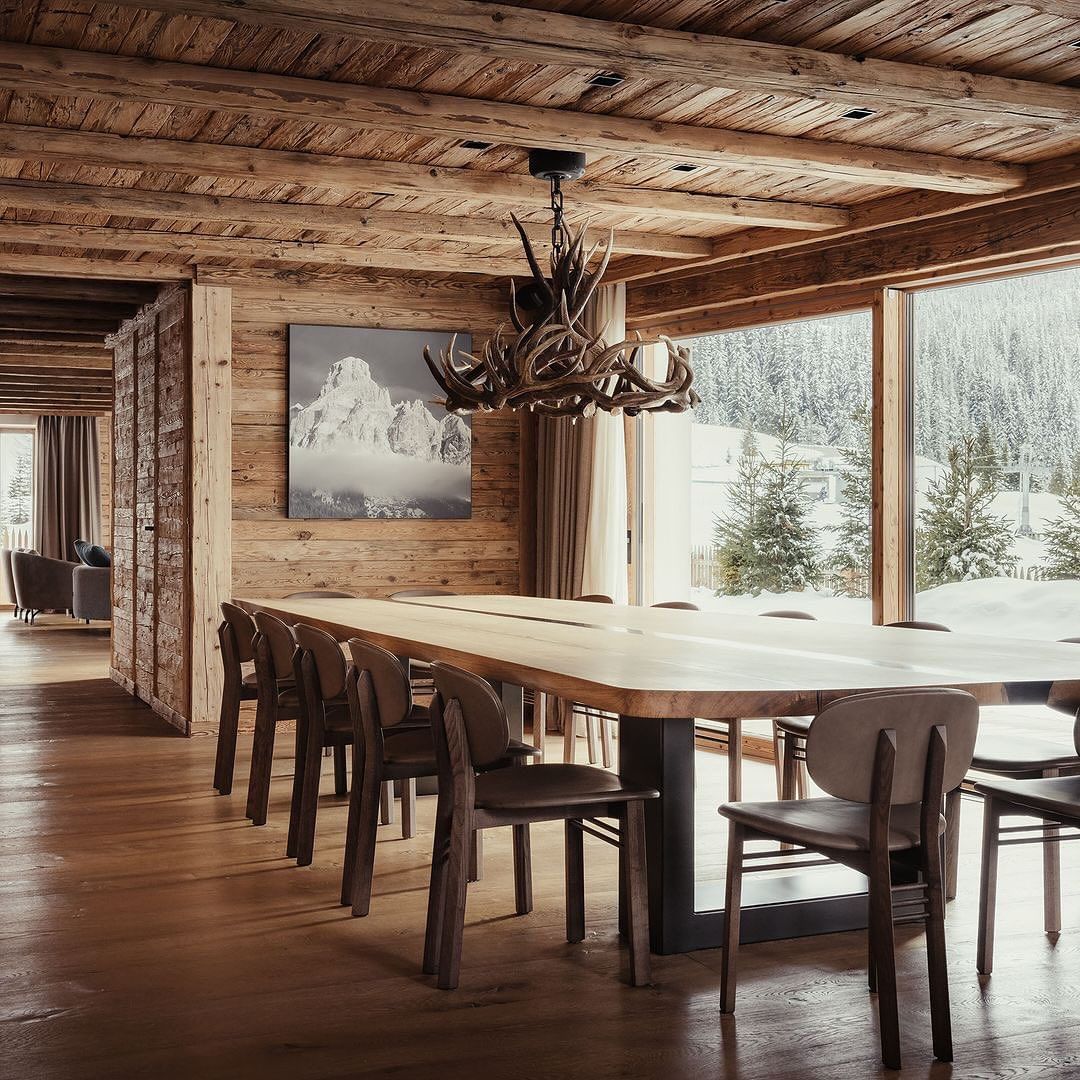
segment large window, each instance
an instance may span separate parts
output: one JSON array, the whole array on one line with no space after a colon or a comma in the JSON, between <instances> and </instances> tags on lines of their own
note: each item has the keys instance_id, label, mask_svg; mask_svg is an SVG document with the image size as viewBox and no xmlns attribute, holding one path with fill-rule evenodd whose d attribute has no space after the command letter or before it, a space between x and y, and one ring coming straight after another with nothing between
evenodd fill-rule
<instances>
[{"instance_id":1,"label":"large window","mask_svg":"<svg viewBox=\"0 0 1080 1080\"><path fill-rule=\"evenodd\" d=\"M33 431L25 429L0 428L0 547L31 547ZM6 596L6 583L0 580L0 603L14 603L14 597Z\"/></svg>"},{"instance_id":2,"label":"large window","mask_svg":"<svg viewBox=\"0 0 1080 1080\"><path fill-rule=\"evenodd\" d=\"M1071 269L914 293L912 301L912 339L914 383L914 564L916 617L944 622L954 630L1049 639L1076 635L1080 608L1080 454L1080 270Z\"/></svg>"},{"instance_id":3,"label":"large window","mask_svg":"<svg viewBox=\"0 0 1080 1080\"><path fill-rule=\"evenodd\" d=\"M690 347L701 401L689 425L688 470L668 481L689 486L688 529L682 553L668 552L667 557L689 559L688 588L684 597L705 608L751 613L780 608L798 608L832 620L870 621L870 417L871 319L868 311L715 334L681 342Z\"/></svg>"}]
</instances>

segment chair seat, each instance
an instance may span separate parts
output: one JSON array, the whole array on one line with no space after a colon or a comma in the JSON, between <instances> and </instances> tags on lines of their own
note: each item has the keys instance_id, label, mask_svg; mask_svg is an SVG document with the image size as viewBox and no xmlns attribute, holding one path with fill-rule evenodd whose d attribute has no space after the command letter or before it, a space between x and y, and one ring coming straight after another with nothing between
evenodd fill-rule
<instances>
[{"instance_id":1,"label":"chair seat","mask_svg":"<svg viewBox=\"0 0 1080 1080\"><path fill-rule=\"evenodd\" d=\"M845 851L869 851L870 805L825 797L803 800L728 803L721 806L718 811L730 820L772 837L816 849L821 848ZM893 805L890 822L889 847L891 851L907 850L918 846L920 841L920 805ZM945 826L944 818L940 818L939 828L943 833Z\"/></svg>"},{"instance_id":2,"label":"chair seat","mask_svg":"<svg viewBox=\"0 0 1080 1080\"><path fill-rule=\"evenodd\" d=\"M777 727L782 731L797 735L804 738L809 734L809 730L814 716L793 716L776 718Z\"/></svg>"},{"instance_id":3,"label":"chair seat","mask_svg":"<svg viewBox=\"0 0 1080 1080\"><path fill-rule=\"evenodd\" d=\"M983 728L979 732L971 768L980 771L1003 773L1036 772L1051 768L1080 767L1080 760L1074 747L1067 744L1028 736L1021 731L997 732Z\"/></svg>"},{"instance_id":4,"label":"chair seat","mask_svg":"<svg viewBox=\"0 0 1080 1080\"><path fill-rule=\"evenodd\" d=\"M976 790L982 794L1034 812L1056 818L1080 820L1080 776L1036 779L998 779L976 783Z\"/></svg>"},{"instance_id":5,"label":"chair seat","mask_svg":"<svg viewBox=\"0 0 1080 1080\"><path fill-rule=\"evenodd\" d=\"M412 728L410 729L429 727L431 718L429 709L426 705L413 704L407 717L395 726L395 731Z\"/></svg>"},{"instance_id":6,"label":"chair seat","mask_svg":"<svg viewBox=\"0 0 1080 1080\"><path fill-rule=\"evenodd\" d=\"M656 789L627 785L613 772L586 765L553 763L536 765L526 768L502 769L482 774L476 778L475 803L477 809L504 812L512 811L527 812L567 806L582 806L658 798Z\"/></svg>"},{"instance_id":7,"label":"chair seat","mask_svg":"<svg viewBox=\"0 0 1080 1080\"><path fill-rule=\"evenodd\" d=\"M430 727L419 727L415 725L409 728L396 727L384 735L384 764L392 766L429 769L433 776L437 771L433 737ZM539 750L512 738L506 755L495 768L504 767L509 761L527 757L538 756Z\"/></svg>"}]
</instances>

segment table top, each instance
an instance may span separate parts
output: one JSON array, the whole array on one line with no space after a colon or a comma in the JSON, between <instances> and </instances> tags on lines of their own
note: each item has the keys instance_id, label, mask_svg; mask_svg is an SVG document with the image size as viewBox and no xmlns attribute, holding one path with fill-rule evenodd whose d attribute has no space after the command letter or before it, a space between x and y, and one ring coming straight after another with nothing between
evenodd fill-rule
<instances>
[{"instance_id":1,"label":"table top","mask_svg":"<svg viewBox=\"0 0 1080 1080\"><path fill-rule=\"evenodd\" d=\"M618 713L643 716L743 717L811 713L837 696L873 689L920 686L956 686L971 690L984 704L1004 701L1003 684L1034 684L1080 679L1080 646L1000 638L845 624L502 596L413 597L408 600L238 598L236 602L251 611L264 610L289 622L306 621L343 639L360 635L397 653L421 660L446 660L489 678L532 687Z\"/></svg>"}]
</instances>

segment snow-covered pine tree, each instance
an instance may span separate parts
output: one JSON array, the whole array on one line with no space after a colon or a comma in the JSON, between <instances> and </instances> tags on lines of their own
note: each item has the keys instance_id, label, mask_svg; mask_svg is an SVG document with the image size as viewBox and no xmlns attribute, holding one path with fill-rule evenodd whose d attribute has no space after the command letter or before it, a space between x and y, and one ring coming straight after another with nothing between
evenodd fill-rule
<instances>
[{"instance_id":1,"label":"snow-covered pine tree","mask_svg":"<svg viewBox=\"0 0 1080 1080\"><path fill-rule=\"evenodd\" d=\"M793 418L784 411L777 426L779 460L765 462L765 466L753 537L754 556L761 569L758 591L785 592L817 587L821 583L822 569L817 531L810 522L809 500L801 473L804 463L797 459L793 451L796 428Z\"/></svg>"},{"instance_id":2,"label":"snow-covered pine tree","mask_svg":"<svg viewBox=\"0 0 1080 1080\"><path fill-rule=\"evenodd\" d=\"M840 522L831 528L837 539L830 560L838 579L837 589L845 595L862 599L869 595L869 581L872 553L871 524L870 520L872 499L871 476L870 416L866 406L860 406L852 416L856 432L856 444L850 448L839 450L844 463L840 471L843 484L843 500L840 513Z\"/></svg>"},{"instance_id":3,"label":"snow-covered pine tree","mask_svg":"<svg viewBox=\"0 0 1080 1080\"><path fill-rule=\"evenodd\" d=\"M32 485L32 456L28 450L17 457L4 494L2 520L7 524L22 524L30 521Z\"/></svg>"},{"instance_id":4,"label":"snow-covered pine tree","mask_svg":"<svg viewBox=\"0 0 1080 1080\"><path fill-rule=\"evenodd\" d=\"M1066 580L1080 578L1080 457L1074 463L1068 479L1061 492L1061 511L1058 516L1045 522L1043 533L1045 546L1045 555L1042 567L1045 577L1052 580Z\"/></svg>"},{"instance_id":5,"label":"snow-covered pine tree","mask_svg":"<svg viewBox=\"0 0 1080 1080\"><path fill-rule=\"evenodd\" d=\"M947 583L1006 575L1016 564L1019 557L1011 551L1014 538L1012 526L1007 518L993 515L989 509L994 497L993 474L985 471L980 463L977 437L965 436L948 450L946 475L933 481L926 491L926 506L919 512L919 526L916 533L916 589L922 591Z\"/></svg>"},{"instance_id":6,"label":"snow-covered pine tree","mask_svg":"<svg viewBox=\"0 0 1080 1080\"><path fill-rule=\"evenodd\" d=\"M753 545L764 470L764 465L752 432L748 428L743 435L735 480L730 487L726 512L714 519L714 549L720 584L715 595L737 595L760 592L760 587L757 583L760 573L759 561Z\"/></svg>"}]
</instances>

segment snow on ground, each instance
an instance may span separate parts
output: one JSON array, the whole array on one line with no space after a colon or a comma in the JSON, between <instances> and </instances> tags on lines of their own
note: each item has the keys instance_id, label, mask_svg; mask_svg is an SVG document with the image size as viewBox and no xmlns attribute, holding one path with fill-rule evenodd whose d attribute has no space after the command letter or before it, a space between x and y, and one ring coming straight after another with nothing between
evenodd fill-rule
<instances>
[{"instance_id":1,"label":"snow on ground","mask_svg":"<svg viewBox=\"0 0 1080 1080\"><path fill-rule=\"evenodd\" d=\"M915 603L915 618L942 623L955 632L1047 640L1076 636L1080 627L1080 581L1031 581L1008 578L990 578L980 580L952 583L918 594ZM806 611L825 621L852 623L869 623L871 618L870 601L844 597L835 597L816 592L763 593L758 596L715 597L707 588L691 589L691 600L704 609L744 614L760 614L770 610L793 609Z\"/></svg>"}]
</instances>

